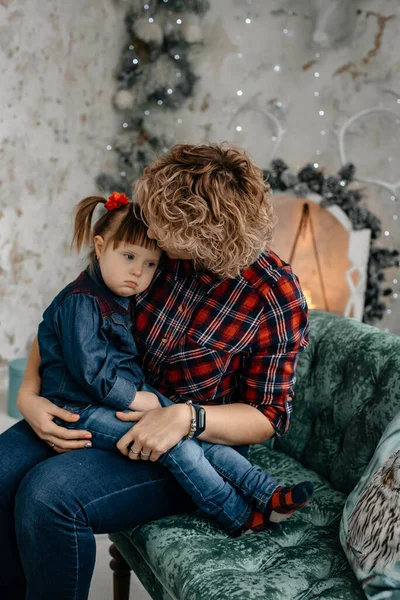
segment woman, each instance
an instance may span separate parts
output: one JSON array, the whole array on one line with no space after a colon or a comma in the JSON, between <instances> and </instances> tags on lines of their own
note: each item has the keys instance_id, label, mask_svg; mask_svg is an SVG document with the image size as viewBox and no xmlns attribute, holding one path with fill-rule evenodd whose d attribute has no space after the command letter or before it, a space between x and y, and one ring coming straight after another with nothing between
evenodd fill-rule
<instances>
[{"instance_id":1,"label":"woman","mask_svg":"<svg viewBox=\"0 0 400 600\"><path fill-rule=\"evenodd\" d=\"M87 448L88 432L64 429L53 422L55 416L71 423L79 418L40 397L39 354L36 341L32 348L17 405L25 419L0 436L0 536L8 551L0 566L0 595L2 599L53 600L86 600L95 562L95 533L110 533L173 514L194 509L189 498L157 460L161 454L176 445L191 429L191 412L185 402L190 399L206 408L206 427L197 439L234 446L255 444L288 430L298 353L307 346L307 307L297 279L287 264L265 248L271 239L274 222L269 186L263 182L262 173L240 149L213 145L176 145L168 155L154 161L139 180L134 191L150 236L156 239L168 258L155 274L151 286L135 299L135 336L148 382L177 404L145 412L117 413L121 421L140 421L117 443L121 455ZM19 451L21 436L30 440L30 453Z\"/></svg>"}]
</instances>

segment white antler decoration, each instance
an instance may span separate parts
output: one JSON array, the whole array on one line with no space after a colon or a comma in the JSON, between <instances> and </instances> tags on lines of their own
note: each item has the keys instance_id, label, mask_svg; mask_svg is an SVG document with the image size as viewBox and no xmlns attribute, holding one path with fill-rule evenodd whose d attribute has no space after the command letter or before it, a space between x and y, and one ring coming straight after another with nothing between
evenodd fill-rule
<instances>
[{"instance_id":1,"label":"white antler decoration","mask_svg":"<svg viewBox=\"0 0 400 600\"><path fill-rule=\"evenodd\" d=\"M276 140L270 156L267 162L267 165L274 158L281 143L281 141L286 132L281 123L272 112L268 110L264 110L258 106L257 101L261 93L260 91L253 96L236 111L228 125L229 128L238 116L240 114L248 111L252 111L256 113L261 114L264 118L266 117L268 121L272 121L276 129L275 134Z\"/></svg>"},{"instance_id":2,"label":"white antler decoration","mask_svg":"<svg viewBox=\"0 0 400 600\"><path fill-rule=\"evenodd\" d=\"M344 136L348 128L357 120L368 114L375 112L386 112L391 114L398 118L400 117L395 111L389 108L378 106L367 109L365 109L357 113L347 120L336 133L338 136L339 154L342 167L347 161L344 146ZM400 180L392 184L388 182L376 179L366 178L361 178L356 175L355 179L358 181L377 185L382 187L389 191L396 200L397 198L397 194L396 190L400 187Z\"/></svg>"}]
</instances>

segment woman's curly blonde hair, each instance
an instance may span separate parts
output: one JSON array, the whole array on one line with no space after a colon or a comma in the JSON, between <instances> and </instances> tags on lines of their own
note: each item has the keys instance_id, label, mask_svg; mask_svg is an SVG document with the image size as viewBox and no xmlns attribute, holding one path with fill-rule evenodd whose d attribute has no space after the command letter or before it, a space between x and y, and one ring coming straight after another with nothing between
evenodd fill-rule
<instances>
[{"instance_id":1,"label":"woman's curly blonde hair","mask_svg":"<svg viewBox=\"0 0 400 600\"><path fill-rule=\"evenodd\" d=\"M276 220L272 205L272 196L269 184L264 181L262 171L254 164L245 151L226 143L194 145L175 144L168 154L157 158L146 168L134 188L135 199L140 206L142 219L153 231L155 236L162 246L190 254L193 258L196 268L209 270L223 278L234 278L255 261L272 239L272 233Z\"/></svg>"}]
</instances>

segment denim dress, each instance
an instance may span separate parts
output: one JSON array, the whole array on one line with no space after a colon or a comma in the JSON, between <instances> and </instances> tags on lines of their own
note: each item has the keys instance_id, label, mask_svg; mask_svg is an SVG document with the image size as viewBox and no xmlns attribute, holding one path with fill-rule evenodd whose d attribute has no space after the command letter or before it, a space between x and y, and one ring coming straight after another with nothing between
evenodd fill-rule
<instances>
[{"instance_id":1,"label":"denim dress","mask_svg":"<svg viewBox=\"0 0 400 600\"><path fill-rule=\"evenodd\" d=\"M126 410L134 398L137 390L150 389L146 384L144 389L144 374L137 361L138 353L132 332L133 318L130 299L119 296L110 291L104 283L99 266L93 268L89 267L59 293L46 310L38 330L38 338L41 360L39 371L41 378L41 395L45 397L57 405L76 413L81 414L93 405L105 405L115 410ZM161 401L173 403L154 390Z\"/></svg>"}]
</instances>

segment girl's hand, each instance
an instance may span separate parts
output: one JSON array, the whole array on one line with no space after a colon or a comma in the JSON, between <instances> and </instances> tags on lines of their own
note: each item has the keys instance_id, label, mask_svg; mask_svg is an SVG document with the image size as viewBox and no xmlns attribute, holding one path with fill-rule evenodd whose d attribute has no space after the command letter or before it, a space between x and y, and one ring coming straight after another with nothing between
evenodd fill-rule
<instances>
[{"instance_id":1,"label":"girl's hand","mask_svg":"<svg viewBox=\"0 0 400 600\"><path fill-rule=\"evenodd\" d=\"M189 432L191 416L191 408L185 404L176 404L171 406L156 408L152 410L144 412L117 412L116 415L120 420L138 422L117 442L117 447L121 453L133 460L149 460L155 462L164 453L176 445Z\"/></svg>"},{"instance_id":2,"label":"girl's hand","mask_svg":"<svg viewBox=\"0 0 400 600\"><path fill-rule=\"evenodd\" d=\"M68 422L77 422L80 416L58 407L45 398L38 395L33 392L20 391L17 404L19 410L38 437L52 446L55 452L60 454L72 450L90 447L86 445L91 437L91 432L80 430L69 430L54 423L52 418L57 417Z\"/></svg>"}]
</instances>

